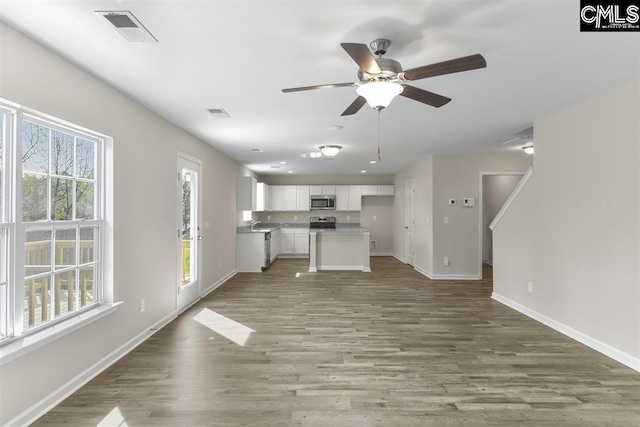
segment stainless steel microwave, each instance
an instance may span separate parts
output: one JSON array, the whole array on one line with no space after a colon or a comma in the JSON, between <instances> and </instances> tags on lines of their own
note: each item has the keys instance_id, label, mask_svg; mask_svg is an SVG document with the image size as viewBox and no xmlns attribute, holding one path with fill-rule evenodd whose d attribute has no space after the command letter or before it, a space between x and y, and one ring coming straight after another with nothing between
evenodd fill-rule
<instances>
[{"instance_id":1,"label":"stainless steel microwave","mask_svg":"<svg viewBox=\"0 0 640 427\"><path fill-rule=\"evenodd\" d=\"M335 210L335 195L310 195L310 210Z\"/></svg>"}]
</instances>

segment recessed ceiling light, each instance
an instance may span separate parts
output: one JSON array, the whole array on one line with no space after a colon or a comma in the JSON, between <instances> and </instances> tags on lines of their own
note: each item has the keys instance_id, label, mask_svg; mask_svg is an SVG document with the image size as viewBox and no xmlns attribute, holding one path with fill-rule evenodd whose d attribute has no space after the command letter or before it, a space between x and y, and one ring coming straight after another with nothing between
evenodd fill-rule
<instances>
[{"instance_id":1,"label":"recessed ceiling light","mask_svg":"<svg viewBox=\"0 0 640 427\"><path fill-rule=\"evenodd\" d=\"M376 164L378 162L376 160L372 160L368 163L372 164Z\"/></svg>"},{"instance_id":2,"label":"recessed ceiling light","mask_svg":"<svg viewBox=\"0 0 640 427\"><path fill-rule=\"evenodd\" d=\"M361 170L360 172L364 174L365 172L366 174L366 170Z\"/></svg>"},{"instance_id":3,"label":"recessed ceiling light","mask_svg":"<svg viewBox=\"0 0 640 427\"><path fill-rule=\"evenodd\" d=\"M342 130L343 128L343 126L339 125L331 125L324 128L328 131Z\"/></svg>"},{"instance_id":4,"label":"recessed ceiling light","mask_svg":"<svg viewBox=\"0 0 640 427\"><path fill-rule=\"evenodd\" d=\"M309 157L313 158L317 158L322 157L322 153L320 152L310 152L309 155Z\"/></svg>"},{"instance_id":5,"label":"recessed ceiling light","mask_svg":"<svg viewBox=\"0 0 640 427\"><path fill-rule=\"evenodd\" d=\"M291 174L294 172L291 170L289 170L288 173Z\"/></svg>"},{"instance_id":6,"label":"recessed ceiling light","mask_svg":"<svg viewBox=\"0 0 640 427\"><path fill-rule=\"evenodd\" d=\"M280 166L276 165L271 165L270 167L273 169L280 169Z\"/></svg>"},{"instance_id":7,"label":"recessed ceiling light","mask_svg":"<svg viewBox=\"0 0 640 427\"><path fill-rule=\"evenodd\" d=\"M287 162L285 161L281 161L280 164L283 165L287 164Z\"/></svg>"},{"instance_id":8,"label":"recessed ceiling light","mask_svg":"<svg viewBox=\"0 0 640 427\"><path fill-rule=\"evenodd\" d=\"M264 150L260 148L254 148L250 150L253 152L260 152L260 153L264 152Z\"/></svg>"}]
</instances>

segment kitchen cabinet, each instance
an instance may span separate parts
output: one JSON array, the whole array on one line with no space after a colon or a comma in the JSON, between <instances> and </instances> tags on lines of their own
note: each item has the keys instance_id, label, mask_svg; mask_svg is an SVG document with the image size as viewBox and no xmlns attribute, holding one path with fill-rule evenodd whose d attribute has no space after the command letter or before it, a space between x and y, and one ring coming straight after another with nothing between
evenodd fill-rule
<instances>
[{"instance_id":1,"label":"kitchen cabinet","mask_svg":"<svg viewBox=\"0 0 640 427\"><path fill-rule=\"evenodd\" d=\"M284 211L296 211L298 207L297 204L297 186L284 186Z\"/></svg>"},{"instance_id":2,"label":"kitchen cabinet","mask_svg":"<svg viewBox=\"0 0 640 427\"><path fill-rule=\"evenodd\" d=\"M297 189L297 211L310 211L310 186L297 186L296 191Z\"/></svg>"},{"instance_id":3,"label":"kitchen cabinet","mask_svg":"<svg viewBox=\"0 0 640 427\"><path fill-rule=\"evenodd\" d=\"M236 256L237 262L237 268L238 272L262 272L267 265L266 258L266 244L271 242L265 242L265 233L259 232L253 232L251 233L237 233L237 252Z\"/></svg>"},{"instance_id":4,"label":"kitchen cabinet","mask_svg":"<svg viewBox=\"0 0 640 427\"><path fill-rule=\"evenodd\" d=\"M281 229L281 247L280 253L283 255L309 255L309 233L308 229Z\"/></svg>"},{"instance_id":5,"label":"kitchen cabinet","mask_svg":"<svg viewBox=\"0 0 640 427\"><path fill-rule=\"evenodd\" d=\"M362 196L390 196L394 195L394 185L362 185L361 188L362 192Z\"/></svg>"},{"instance_id":6,"label":"kitchen cabinet","mask_svg":"<svg viewBox=\"0 0 640 427\"><path fill-rule=\"evenodd\" d=\"M266 184L258 181L257 185L256 208L256 210L261 212L266 211L271 211L271 195L269 186Z\"/></svg>"},{"instance_id":7,"label":"kitchen cabinet","mask_svg":"<svg viewBox=\"0 0 640 427\"><path fill-rule=\"evenodd\" d=\"M237 183L237 209L240 211L255 211L257 207L257 181L255 178L248 176L238 178Z\"/></svg>"},{"instance_id":8,"label":"kitchen cabinet","mask_svg":"<svg viewBox=\"0 0 640 427\"><path fill-rule=\"evenodd\" d=\"M310 188L310 195L336 195L337 190L335 185L316 185L308 187Z\"/></svg>"},{"instance_id":9,"label":"kitchen cabinet","mask_svg":"<svg viewBox=\"0 0 640 427\"><path fill-rule=\"evenodd\" d=\"M291 211L296 210L297 201L296 190L295 186L271 186L269 187L271 207L270 211Z\"/></svg>"},{"instance_id":10,"label":"kitchen cabinet","mask_svg":"<svg viewBox=\"0 0 640 427\"><path fill-rule=\"evenodd\" d=\"M361 186L355 185L345 185L343 186L336 186L336 211L361 211Z\"/></svg>"}]
</instances>

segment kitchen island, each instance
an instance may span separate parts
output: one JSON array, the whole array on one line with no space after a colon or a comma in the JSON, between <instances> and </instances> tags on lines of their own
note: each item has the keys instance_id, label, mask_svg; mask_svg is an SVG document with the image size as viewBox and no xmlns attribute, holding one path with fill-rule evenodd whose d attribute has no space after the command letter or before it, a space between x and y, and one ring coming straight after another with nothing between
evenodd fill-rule
<instances>
[{"instance_id":1,"label":"kitchen island","mask_svg":"<svg viewBox=\"0 0 640 427\"><path fill-rule=\"evenodd\" d=\"M316 272L319 270L360 270L364 272L370 272L370 249L369 245L370 235L370 230L365 228L345 227L346 228L324 229L309 229L310 253L309 272Z\"/></svg>"}]
</instances>

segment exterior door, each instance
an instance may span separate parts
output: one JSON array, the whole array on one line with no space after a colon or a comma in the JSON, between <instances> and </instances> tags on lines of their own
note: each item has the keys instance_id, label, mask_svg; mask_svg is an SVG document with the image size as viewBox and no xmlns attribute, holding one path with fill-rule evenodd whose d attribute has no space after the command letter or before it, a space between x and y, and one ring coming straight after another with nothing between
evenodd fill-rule
<instances>
[{"instance_id":1,"label":"exterior door","mask_svg":"<svg viewBox=\"0 0 640 427\"><path fill-rule=\"evenodd\" d=\"M414 238L414 228L415 224L414 215L414 198L415 192L413 180L405 182L405 233L406 255L406 263L414 267L414 251L415 247Z\"/></svg>"},{"instance_id":2,"label":"exterior door","mask_svg":"<svg viewBox=\"0 0 640 427\"><path fill-rule=\"evenodd\" d=\"M201 201L201 161L179 153L178 158L177 209L178 217L177 232L178 273L177 282L177 311L181 312L199 298L201 293L200 268L201 231L200 221L201 211L200 207Z\"/></svg>"}]
</instances>

